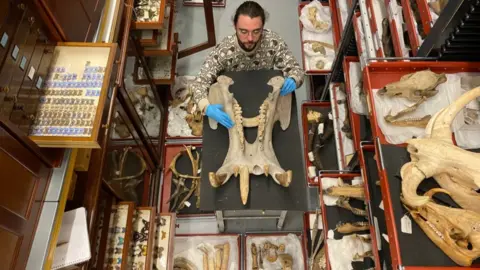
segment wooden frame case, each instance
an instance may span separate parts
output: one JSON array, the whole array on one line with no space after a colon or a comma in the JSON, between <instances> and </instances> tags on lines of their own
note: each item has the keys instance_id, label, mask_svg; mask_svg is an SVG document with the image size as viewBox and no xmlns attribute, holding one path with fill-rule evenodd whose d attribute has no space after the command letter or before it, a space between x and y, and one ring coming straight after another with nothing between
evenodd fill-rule
<instances>
[{"instance_id":1,"label":"wooden frame case","mask_svg":"<svg viewBox=\"0 0 480 270\"><path fill-rule=\"evenodd\" d=\"M98 138L102 116L104 109L105 103L110 87L110 79L114 59L117 49L117 44L99 43L58 43L56 49L61 49L61 47L72 48L109 48L108 59L105 65L105 71L101 88L100 95L98 99L98 103L95 114L92 133L90 137L59 136L36 136L32 135L28 137L31 139L41 147L58 147L62 148L66 147L85 148L100 148ZM54 65L55 61L51 64Z\"/></svg>"},{"instance_id":2,"label":"wooden frame case","mask_svg":"<svg viewBox=\"0 0 480 270\"><path fill-rule=\"evenodd\" d=\"M164 25L163 25L161 30L153 30L157 31L157 35L155 39L156 44L155 45L143 48L143 55L147 57L150 56L168 56L173 55L172 40L173 42L173 27L175 11L175 5L169 4L165 9L165 15L168 10L169 14L168 21L164 21ZM164 35L167 35L167 43L165 49L159 48L162 44L162 39ZM165 23L169 23L167 27L165 27Z\"/></svg>"},{"instance_id":3,"label":"wooden frame case","mask_svg":"<svg viewBox=\"0 0 480 270\"><path fill-rule=\"evenodd\" d=\"M139 40L141 46L146 47L153 46L157 46L159 43L158 39L159 35L159 30L143 30L146 31L151 31L152 33L152 34L151 38L143 38L142 33L143 35L143 31L140 35Z\"/></svg>"},{"instance_id":4,"label":"wooden frame case","mask_svg":"<svg viewBox=\"0 0 480 270\"><path fill-rule=\"evenodd\" d=\"M155 247L154 248L155 241L154 243L156 232L156 226L155 222L156 212L155 207L138 207L137 206L136 211L149 211L148 230L147 246L147 250L144 256L145 260L144 269L148 270L152 268L153 262L153 254ZM135 241L132 235L132 244L135 244ZM129 260L132 258L128 258ZM136 222L135 220L132 221ZM135 225L134 223L133 228ZM143 251L142 254L143 256Z\"/></svg>"},{"instance_id":5,"label":"wooden frame case","mask_svg":"<svg viewBox=\"0 0 480 270\"><path fill-rule=\"evenodd\" d=\"M133 20L131 25L131 29L151 29L149 30L161 29L163 25L164 19L164 15L165 11L166 3L169 0L157 0L160 1L160 5L158 13L159 13L159 20L156 22L140 22L136 21L134 17L132 18Z\"/></svg>"}]
</instances>

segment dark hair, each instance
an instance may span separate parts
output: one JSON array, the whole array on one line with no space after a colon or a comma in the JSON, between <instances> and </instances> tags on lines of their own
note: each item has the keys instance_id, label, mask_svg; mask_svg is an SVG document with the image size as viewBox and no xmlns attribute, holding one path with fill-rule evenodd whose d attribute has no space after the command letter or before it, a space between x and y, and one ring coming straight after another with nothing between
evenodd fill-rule
<instances>
[{"instance_id":1,"label":"dark hair","mask_svg":"<svg viewBox=\"0 0 480 270\"><path fill-rule=\"evenodd\" d=\"M238 21L238 17L241 15L245 15L251 18L260 17L261 17L262 23L265 24L266 16L264 9L256 2L254 1L245 1L238 7L235 14L233 19L234 25L236 25Z\"/></svg>"}]
</instances>

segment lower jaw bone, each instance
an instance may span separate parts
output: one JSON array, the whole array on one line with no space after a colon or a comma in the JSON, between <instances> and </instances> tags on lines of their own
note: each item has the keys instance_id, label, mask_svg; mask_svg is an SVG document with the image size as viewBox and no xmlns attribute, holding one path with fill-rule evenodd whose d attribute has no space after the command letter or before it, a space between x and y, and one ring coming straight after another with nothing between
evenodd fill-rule
<instances>
[{"instance_id":1,"label":"lower jaw bone","mask_svg":"<svg viewBox=\"0 0 480 270\"><path fill-rule=\"evenodd\" d=\"M235 127L228 130L229 136L229 146L226 157L222 165L216 172L209 172L209 179L212 186L216 188L226 183L232 175L240 175L240 193L242 202L245 206L248 200L249 188L249 174L271 176L276 183L284 187L288 187L292 180L292 171L282 169L275 155L272 144L272 133L275 122L280 121L280 127L284 130L289 127L292 98L292 95L280 96L279 93L284 81L284 77L278 76L273 78L267 83L274 88L260 107L258 116L253 118L246 119L241 115L242 111L240 106L228 89L233 82L229 77L223 76L219 76L216 83L211 86L209 93L209 100L211 104L222 104L226 113L235 121ZM247 142L244 137L243 129L249 127L255 127L258 126L257 137L254 143ZM209 119L210 128L217 129L217 124L213 119Z\"/></svg>"}]
</instances>

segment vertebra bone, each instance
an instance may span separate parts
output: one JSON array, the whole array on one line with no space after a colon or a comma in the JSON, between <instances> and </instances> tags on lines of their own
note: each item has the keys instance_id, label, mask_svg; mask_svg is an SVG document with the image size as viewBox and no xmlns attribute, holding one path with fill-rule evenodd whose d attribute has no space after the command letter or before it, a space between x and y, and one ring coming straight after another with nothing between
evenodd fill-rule
<instances>
[{"instance_id":1,"label":"vertebra bone","mask_svg":"<svg viewBox=\"0 0 480 270\"><path fill-rule=\"evenodd\" d=\"M260 107L258 117L244 119L241 115L242 111L240 106L228 89L233 82L232 79L226 76L219 76L216 83L211 86L209 93L209 100L211 104L222 104L226 113L235 121L235 127L228 130L229 134L229 146L227 154L223 164L216 172L209 172L209 179L212 186L217 187L224 184L229 180L231 176L240 173L240 191L243 205L248 201L249 179L249 174L259 175L263 174L271 176L276 183L285 187L289 186L292 179L292 171L282 169L275 155L272 143L272 133L273 127L276 121L280 121L280 126L284 130L290 125L292 95L280 96L280 89L284 82L284 78L280 76L275 77L269 80L268 85L272 86L273 90L264 101ZM258 126L257 138L253 144L248 143L244 137L243 128L254 126ZM210 128L217 129L217 122L209 117Z\"/></svg>"}]
</instances>

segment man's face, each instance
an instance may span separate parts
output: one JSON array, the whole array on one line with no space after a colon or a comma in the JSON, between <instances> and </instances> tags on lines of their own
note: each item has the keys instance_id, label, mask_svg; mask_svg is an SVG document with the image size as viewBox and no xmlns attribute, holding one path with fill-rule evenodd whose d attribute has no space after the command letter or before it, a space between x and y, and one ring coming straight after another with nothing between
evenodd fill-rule
<instances>
[{"instance_id":1,"label":"man's face","mask_svg":"<svg viewBox=\"0 0 480 270\"><path fill-rule=\"evenodd\" d=\"M246 15L240 15L236 25L236 29L237 37L242 48L247 51L251 51L255 46L259 40L260 40L263 28L263 24L261 18L262 17L258 17L252 18Z\"/></svg>"}]
</instances>

